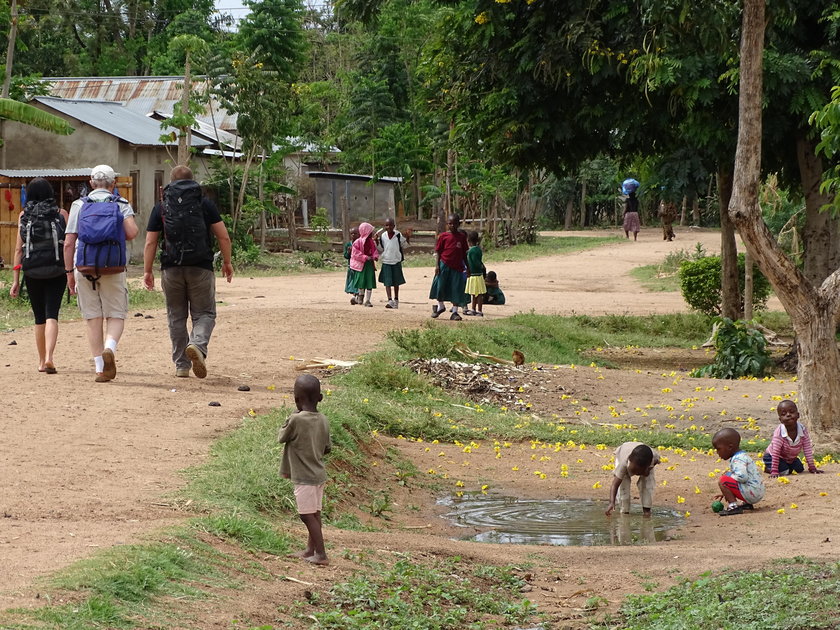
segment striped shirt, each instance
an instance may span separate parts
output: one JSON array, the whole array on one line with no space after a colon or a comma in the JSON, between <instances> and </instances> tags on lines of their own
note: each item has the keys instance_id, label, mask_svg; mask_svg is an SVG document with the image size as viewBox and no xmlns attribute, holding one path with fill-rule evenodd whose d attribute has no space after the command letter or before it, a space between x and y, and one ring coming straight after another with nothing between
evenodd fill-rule
<instances>
[{"instance_id":1,"label":"striped shirt","mask_svg":"<svg viewBox=\"0 0 840 630\"><path fill-rule=\"evenodd\" d=\"M786 427L781 423L774 432L770 443L766 451L772 457L771 474L778 474L780 458L789 463L803 451L808 465L809 472L816 471L812 444L808 430L801 422L797 422L797 436L793 440L789 437Z\"/></svg>"}]
</instances>

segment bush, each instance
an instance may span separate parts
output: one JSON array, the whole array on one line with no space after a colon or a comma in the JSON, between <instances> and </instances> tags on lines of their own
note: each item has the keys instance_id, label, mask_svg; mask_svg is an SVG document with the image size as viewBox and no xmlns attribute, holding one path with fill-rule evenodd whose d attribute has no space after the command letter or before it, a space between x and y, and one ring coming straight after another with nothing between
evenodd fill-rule
<instances>
[{"instance_id":1,"label":"bush","mask_svg":"<svg viewBox=\"0 0 840 630\"><path fill-rule=\"evenodd\" d=\"M717 316L721 314L721 258L717 256L710 256L695 260L685 260L680 263L679 277L681 290L683 297L691 308L710 316ZM755 310L765 309L771 288L768 280L755 267L753 279L753 305ZM744 254L738 254L739 293L739 310L743 313L744 301L744 286L745 264Z\"/></svg>"},{"instance_id":2,"label":"bush","mask_svg":"<svg viewBox=\"0 0 840 630\"><path fill-rule=\"evenodd\" d=\"M766 347L766 341L762 333L743 321L733 321L727 318L719 318L714 333L714 343L716 351L715 363L695 370L690 375L717 378L733 379L746 376L763 377L766 370L772 362Z\"/></svg>"}]
</instances>

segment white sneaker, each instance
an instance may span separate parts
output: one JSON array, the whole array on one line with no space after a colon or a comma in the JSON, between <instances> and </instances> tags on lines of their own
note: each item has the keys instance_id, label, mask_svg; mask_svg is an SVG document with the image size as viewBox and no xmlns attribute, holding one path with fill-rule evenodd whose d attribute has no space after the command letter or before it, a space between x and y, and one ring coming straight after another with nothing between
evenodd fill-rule
<instances>
[{"instance_id":1,"label":"white sneaker","mask_svg":"<svg viewBox=\"0 0 840 630\"><path fill-rule=\"evenodd\" d=\"M386 309L393 309L395 308L393 300L388 300L388 301L385 306Z\"/></svg>"},{"instance_id":2,"label":"white sneaker","mask_svg":"<svg viewBox=\"0 0 840 630\"><path fill-rule=\"evenodd\" d=\"M393 304L392 308L394 309L398 309L399 307L399 301L397 300L393 300Z\"/></svg>"}]
</instances>

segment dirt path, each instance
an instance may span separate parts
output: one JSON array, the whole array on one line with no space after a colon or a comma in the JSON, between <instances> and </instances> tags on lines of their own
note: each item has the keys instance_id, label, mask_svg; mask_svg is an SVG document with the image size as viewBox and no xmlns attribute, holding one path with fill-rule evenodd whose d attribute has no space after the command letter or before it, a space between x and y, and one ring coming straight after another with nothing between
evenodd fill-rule
<instances>
[{"instance_id":1,"label":"dirt path","mask_svg":"<svg viewBox=\"0 0 840 630\"><path fill-rule=\"evenodd\" d=\"M164 312L131 313L117 356L119 372L116 382L94 384L82 322L63 322L56 359L59 375L37 374L32 330L27 328L0 336L0 366L7 386L0 463L0 553L4 569L0 574L0 608L32 604L33 580L101 548L136 540L138 536L180 519L161 497L183 485L178 472L201 461L213 440L235 427L250 408L260 412L285 404L295 375L293 357L353 358L375 347L390 328L415 326L428 321L430 269L409 269L399 311L384 310L384 290L375 292L373 310L351 306L341 291L344 273L278 278L235 278L233 285L218 284L219 317L210 350L208 379L174 379ZM680 233L676 242L666 243L654 228L642 232L638 242L622 242L575 255L559 256L527 262L494 265L508 299L508 306L488 310L488 320L530 310L542 313L662 313L686 310L679 293L645 294L627 274L635 266L660 262L668 252L701 242L708 253L719 250L719 234L710 232ZM600 556L610 568L610 550L546 550L552 557L582 560ZM427 534L415 538L416 547L462 544L434 539ZM365 541L356 533L330 532L336 544ZM651 557L663 562L674 553L670 548L656 547ZM708 549L700 544L684 557L695 559L708 556ZM476 479L498 474L489 470L474 472ZM647 385L654 392L663 386L658 380ZM240 384L250 385L251 392L236 391ZM475 555L493 554L482 547ZM207 406L217 400L221 407Z\"/></svg>"}]
</instances>

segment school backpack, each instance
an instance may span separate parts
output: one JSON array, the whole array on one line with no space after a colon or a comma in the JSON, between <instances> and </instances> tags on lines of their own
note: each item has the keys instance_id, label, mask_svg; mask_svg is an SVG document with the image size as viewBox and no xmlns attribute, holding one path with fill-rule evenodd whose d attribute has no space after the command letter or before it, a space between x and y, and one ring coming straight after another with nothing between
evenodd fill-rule
<instances>
[{"instance_id":1,"label":"school backpack","mask_svg":"<svg viewBox=\"0 0 840 630\"><path fill-rule=\"evenodd\" d=\"M192 180L176 180L165 187L161 209L164 236L162 246L161 263L168 266L193 266L205 264L212 261L213 255L202 203L202 194L200 185Z\"/></svg>"},{"instance_id":2,"label":"school backpack","mask_svg":"<svg viewBox=\"0 0 840 630\"><path fill-rule=\"evenodd\" d=\"M123 225L123 215L119 203L129 203L117 195L111 195L100 200L92 199L88 196L81 198L82 206L79 213L77 234L78 240L75 263L76 269L96 286L96 282L103 275L117 274L125 271L127 261L125 232Z\"/></svg>"},{"instance_id":3,"label":"school backpack","mask_svg":"<svg viewBox=\"0 0 840 630\"><path fill-rule=\"evenodd\" d=\"M24 274L34 279L45 279L54 278L64 275L63 248L66 223L53 199L36 202L26 202L20 222L20 234L23 245L23 255L21 263Z\"/></svg>"}]
</instances>

